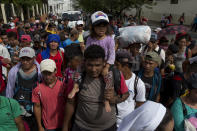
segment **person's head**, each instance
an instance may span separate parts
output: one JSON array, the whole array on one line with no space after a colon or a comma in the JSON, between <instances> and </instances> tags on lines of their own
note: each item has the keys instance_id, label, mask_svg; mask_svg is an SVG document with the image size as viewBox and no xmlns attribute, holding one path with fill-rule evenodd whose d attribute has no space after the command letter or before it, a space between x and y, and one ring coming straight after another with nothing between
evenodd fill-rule
<instances>
[{"instance_id":1,"label":"person's head","mask_svg":"<svg viewBox=\"0 0 197 131\"><path fill-rule=\"evenodd\" d=\"M64 20L64 26L67 26L69 22L69 19L68 18L64 18L63 22Z\"/></svg>"},{"instance_id":2,"label":"person's head","mask_svg":"<svg viewBox=\"0 0 197 131\"><path fill-rule=\"evenodd\" d=\"M160 66L161 62L161 58L160 57L155 51L150 51L152 52L148 52L145 57L143 65L144 69L144 71L148 73L153 72L154 72L155 68L159 66Z\"/></svg>"},{"instance_id":3,"label":"person's head","mask_svg":"<svg viewBox=\"0 0 197 131\"><path fill-rule=\"evenodd\" d=\"M84 26L84 22L82 20L78 20L80 21L77 21L76 25L76 29L80 32L82 31Z\"/></svg>"},{"instance_id":4,"label":"person's head","mask_svg":"<svg viewBox=\"0 0 197 131\"><path fill-rule=\"evenodd\" d=\"M110 29L109 21L108 16L104 13L100 11L97 12L96 11L93 15L92 13L91 19L91 23L92 25L90 33L91 31L91 37L102 37L106 35L111 35L112 33Z\"/></svg>"},{"instance_id":5,"label":"person's head","mask_svg":"<svg viewBox=\"0 0 197 131\"><path fill-rule=\"evenodd\" d=\"M132 54L133 57L134 55L134 57L138 55L140 51L141 45L141 43L134 43L130 45L129 48L129 49Z\"/></svg>"},{"instance_id":6,"label":"person's head","mask_svg":"<svg viewBox=\"0 0 197 131\"><path fill-rule=\"evenodd\" d=\"M156 35L156 33L152 33L151 36L150 41L148 43L148 47L153 49L153 50L157 47L158 43L157 33Z\"/></svg>"},{"instance_id":7,"label":"person's head","mask_svg":"<svg viewBox=\"0 0 197 131\"><path fill-rule=\"evenodd\" d=\"M23 35L21 36L21 40L20 47L24 48L22 47L31 47L31 40L32 42L30 35Z\"/></svg>"},{"instance_id":8,"label":"person's head","mask_svg":"<svg viewBox=\"0 0 197 131\"><path fill-rule=\"evenodd\" d=\"M40 69L42 74L43 80L47 86L48 85L52 84L57 80L56 75L57 71L56 69L56 65L54 61L50 59L47 59L43 60L40 64Z\"/></svg>"},{"instance_id":9,"label":"person's head","mask_svg":"<svg viewBox=\"0 0 197 131\"><path fill-rule=\"evenodd\" d=\"M8 43L8 39L6 30L2 30L0 36L4 44L7 45Z\"/></svg>"},{"instance_id":10,"label":"person's head","mask_svg":"<svg viewBox=\"0 0 197 131\"><path fill-rule=\"evenodd\" d=\"M128 51L124 50L119 50L118 52L117 50L115 64L116 66L123 74L124 75L128 73L131 73L131 71L133 59L131 55Z\"/></svg>"},{"instance_id":11,"label":"person's head","mask_svg":"<svg viewBox=\"0 0 197 131\"><path fill-rule=\"evenodd\" d=\"M59 35L55 34L51 34L48 36L47 43L47 47L51 48L49 49L52 50L58 50L59 45L60 41L60 39Z\"/></svg>"},{"instance_id":12,"label":"person's head","mask_svg":"<svg viewBox=\"0 0 197 131\"><path fill-rule=\"evenodd\" d=\"M72 45L68 45L65 49L64 47L64 58L67 65L65 65L75 70L81 65L83 58L83 54L82 52L79 44L70 44Z\"/></svg>"},{"instance_id":13,"label":"person's head","mask_svg":"<svg viewBox=\"0 0 197 131\"><path fill-rule=\"evenodd\" d=\"M17 34L14 32L8 32L8 33L7 37L8 35L9 45L13 47L16 46L17 42L16 44L17 38Z\"/></svg>"},{"instance_id":14,"label":"person's head","mask_svg":"<svg viewBox=\"0 0 197 131\"><path fill-rule=\"evenodd\" d=\"M52 31L56 31L56 25L53 23L49 23L48 28L48 30Z\"/></svg>"},{"instance_id":15,"label":"person's head","mask_svg":"<svg viewBox=\"0 0 197 131\"><path fill-rule=\"evenodd\" d=\"M106 64L105 59L105 53L104 49L100 46L96 45L92 45L90 46L86 49L84 53L85 63L85 70L88 76L95 78L99 77L100 76L105 65Z\"/></svg>"},{"instance_id":16,"label":"person's head","mask_svg":"<svg viewBox=\"0 0 197 131\"><path fill-rule=\"evenodd\" d=\"M186 45L186 41L187 43L186 38L186 33L180 33L176 35L176 39L175 44L179 46L179 48L185 47Z\"/></svg>"},{"instance_id":17,"label":"person's head","mask_svg":"<svg viewBox=\"0 0 197 131\"><path fill-rule=\"evenodd\" d=\"M72 29L70 33L70 38L74 41L76 41L78 39L79 35L79 34L78 30L74 29Z\"/></svg>"},{"instance_id":18,"label":"person's head","mask_svg":"<svg viewBox=\"0 0 197 131\"><path fill-rule=\"evenodd\" d=\"M24 27L25 31L26 32L30 32L30 29L31 27L29 23L25 23Z\"/></svg>"},{"instance_id":19,"label":"person's head","mask_svg":"<svg viewBox=\"0 0 197 131\"><path fill-rule=\"evenodd\" d=\"M168 45L169 41L166 37L162 37L159 39L159 43L158 44L160 47L161 48L165 51L166 51L169 45L169 43Z\"/></svg>"},{"instance_id":20,"label":"person's head","mask_svg":"<svg viewBox=\"0 0 197 131\"><path fill-rule=\"evenodd\" d=\"M26 71L30 70L33 66L34 65L35 53L35 52L32 48L28 47L25 47L21 49L19 55L20 60L22 69Z\"/></svg>"},{"instance_id":21,"label":"person's head","mask_svg":"<svg viewBox=\"0 0 197 131\"><path fill-rule=\"evenodd\" d=\"M34 45L33 46L38 48L41 47L40 42L41 44L41 39L39 34L35 34L33 39L34 43Z\"/></svg>"}]
</instances>

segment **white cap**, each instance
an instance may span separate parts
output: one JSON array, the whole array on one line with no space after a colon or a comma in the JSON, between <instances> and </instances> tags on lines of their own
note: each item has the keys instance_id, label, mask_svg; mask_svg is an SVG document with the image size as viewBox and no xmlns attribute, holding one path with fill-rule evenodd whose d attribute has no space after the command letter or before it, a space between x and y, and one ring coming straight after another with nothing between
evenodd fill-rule
<instances>
[{"instance_id":1,"label":"white cap","mask_svg":"<svg viewBox=\"0 0 197 131\"><path fill-rule=\"evenodd\" d=\"M78 20L80 21L77 21L76 25L84 25L84 22L82 20Z\"/></svg>"},{"instance_id":2,"label":"white cap","mask_svg":"<svg viewBox=\"0 0 197 131\"><path fill-rule=\"evenodd\" d=\"M93 15L92 13L91 20L93 25L94 25L98 24L102 22L106 22L109 23L109 19L107 15L106 13L105 15L105 13L101 11L99 11L95 12Z\"/></svg>"},{"instance_id":3,"label":"white cap","mask_svg":"<svg viewBox=\"0 0 197 131\"><path fill-rule=\"evenodd\" d=\"M157 33L162 30L162 29L158 27L158 29L157 27L154 31Z\"/></svg>"},{"instance_id":4,"label":"white cap","mask_svg":"<svg viewBox=\"0 0 197 131\"><path fill-rule=\"evenodd\" d=\"M34 49L33 49L29 47L25 47L21 49L19 54L19 58L24 57L28 57L32 58L35 57L35 53Z\"/></svg>"},{"instance_id":5,"label":"white cap","mask_svg":"<svg viewBox=\"0 0 197 131\"><path fill-rule=\"evenodd\" d=\"M45 71L54 72L56 68L56 64L53 60L49 59L47 59L43 60L40 64L40 68L41 72Z\"/></svg>"}]
</instances>

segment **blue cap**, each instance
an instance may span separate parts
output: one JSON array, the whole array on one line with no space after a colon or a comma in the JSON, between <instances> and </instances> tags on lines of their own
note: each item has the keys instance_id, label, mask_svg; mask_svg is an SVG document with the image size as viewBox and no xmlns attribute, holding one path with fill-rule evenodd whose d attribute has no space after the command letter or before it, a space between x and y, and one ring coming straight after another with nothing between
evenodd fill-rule
<instances>
[{"instance_id":1,"label":"blue cap","mask_svg":"<svg viewBox=\"0 0 197 131\"><path fill-rule=\"evenodd\" d=\"M153 41L154 42L158 40L158 37L156 33L151 33L151 36L150 41Z\"/></svg>"}]
</instances>

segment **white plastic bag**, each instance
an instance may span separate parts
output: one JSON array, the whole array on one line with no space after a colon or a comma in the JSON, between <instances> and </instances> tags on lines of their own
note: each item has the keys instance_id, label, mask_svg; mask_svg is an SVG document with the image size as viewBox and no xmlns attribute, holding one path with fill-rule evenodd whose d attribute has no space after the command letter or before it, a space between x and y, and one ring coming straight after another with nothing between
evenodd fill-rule
<instances>
[{"instance_id":1,"label":"white plastic bag","mask_svg":"<svg viewBox=\"0 0 197 131\"><path fill-rule=\"evenodd\" d=\"M149 42L151 35L151 28L148 26L128 26L130 27L121 28L119 29L120 35L118 38L119 38L119 43L120 43L119 47L123 48L127 47L131 44L136 43L141 43L145 44Z\"/></svg>"}]
</instances>

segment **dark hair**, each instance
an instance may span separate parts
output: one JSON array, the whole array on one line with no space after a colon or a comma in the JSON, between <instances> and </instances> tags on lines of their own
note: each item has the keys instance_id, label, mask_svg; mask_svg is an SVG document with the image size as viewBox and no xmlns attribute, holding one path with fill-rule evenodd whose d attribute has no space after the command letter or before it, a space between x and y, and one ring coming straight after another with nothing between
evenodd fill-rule
<instances>
[{"instance_id":1,"label":"dark hair","mask_svg":"<svg viewBox=\"0 0 197 131\"><path fill-rule=\"evenodd\" d=\"M105 57L105 53L104 49L100 46L96 45L92 45L90 46L85 50L84 55L85 59L95 59L102 58L104 61Z\"/></svg>"},{"instance_id":2,"label":"dark hair","mask_svg":"<svg viewBox=\"0 0 197 131\"><path fill-rule=\"evenodd\" d=\"M17 39L17 34L14 32L8 32L8 36L7 34L8 38L10 38L15 37L13 38Z\"/></svg>"},{"instance_id":3,"label":"dark hair","mask_svg":"<svg viewBox=\"0 0 197 131\"><path fill-rule=\"evenodd\" d=\"M188 34L183 33L179 33L178 35L177 33L175 44L178 45L179 45L179 41L183 39L186 39L187 35Z\"/></svg>"},{"instance_id":4,"label":"dark hair","mask_svg":"<svg viewBox=\"0 0 197 131\"><path fill-rule=\"evenodd\" d=\"M132 57L130 53L128 51L120 50L121 51L117 51L116 56L116 61L118 62L123 66L129 66L127 67L132 68L132 62L131 64L132 58ZM126 58L127 58L129 62L124 62L123 59Z\"/></svg>"},{"instance_id":5,"label":"dark hair","mask_svg":"<svg viewBox=\"0 0 197 131\"><path fill-rule=\"evenodd\" d=\"M65 41L66 39L65 35L67 34L65 32L61 32L59 33L60 39L61 41Z\"/></svg>"},{"instance_id":6,"label":"dark hair","mask_svg":"<svg viewBox=\"0 0 197 131\"><path fill-rule=\"evenodd\" d=\"M99 25L93 25L91 24L90 32L90 36L93 38L95 38L97 35L94 29L95 27L96 26L100 25L98 24ZM103 23L99 23L102 24L106 24L107 28L107 30L105 34L108 36L111 36L112 34L112 30L109 24Z\"/></svg>"},{"instance_id":7,"label":"dark hair","mask_svg":"<svg viewBox=\"0 0 197 131\"><path fill-rule=\"evenodd\" d=\"M75 44L77 43L69 45L64 48L64 61L66 62L65 65L66 67L67 65L70 61L71 60L75 57L78 56L83 56L83 54L81 50L80 44Z\"/></svg>"},{"instance_id":8,"label":"dark hair","mask_svg":"<svg viewBox=\"0 0 197 131\"><path fill-rule=\"evenodd\" d=\"M165 115L162 120L158 127L157 127L155 131L165 131L165 129L167 125L167 123L168 125L170 121L173 120L173 117L169 109L166 109L166 111Z\"/></svg>"},{"instance_id":9,"label":"dark hair","mask_svg":"<svg viewBox=\"0 0 197 131\"><path fill-rule=\"evenodd\" d=\"M3 35L7 35L7 34L6 30L1 30L0 36L1 35L2 36Z\"/></svg>"}]
</instances>

